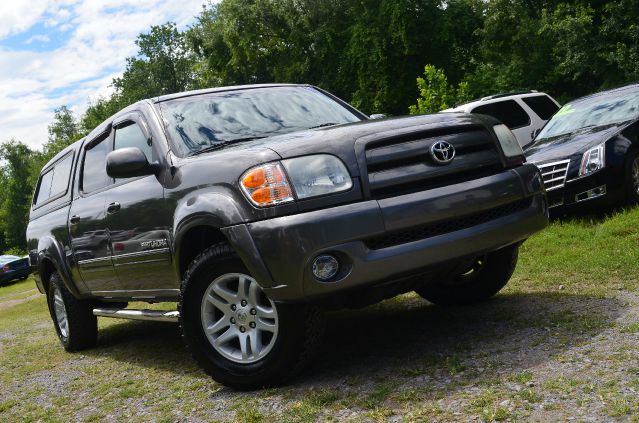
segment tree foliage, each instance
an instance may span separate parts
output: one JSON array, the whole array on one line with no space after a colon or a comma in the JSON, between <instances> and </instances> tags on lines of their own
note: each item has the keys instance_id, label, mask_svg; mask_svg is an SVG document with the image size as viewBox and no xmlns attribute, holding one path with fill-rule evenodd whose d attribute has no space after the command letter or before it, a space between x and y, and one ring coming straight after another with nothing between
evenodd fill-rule
<instances>
[{"instance_id":1,"label":"tree foliage","mask_svg":"<svg viewBox=\"0 0 639 423\"><path fill-rule=\"evenodd\" d=\"M0 145L0 159L4 164L0 170L0 189L2 193L0 200L0 241L4 244L2 249L9 247L18 247L22 249L26 248L25 230L28 218L28 212L32 197L31 170L31 159L33 152L24 144L15 140L11 140Z\"/></svg>"},{"instance_id":2,"label":"tree foliage","mask_svg":"<svg viewBox=\"0 0 639 423\"><path fill-rule=\"evenodd\" d=\"M180 31L173 22L151 27L137 38L138 54L127 59L123 74L112 81L113 94L95 99L82 115L76 116L65 106L55 109L48 139L41 151L33 151L17 141L6 141L0 148L0 249L23 245L24 227L34 184L42 166L64 147L85 135L119 110L141 99L192 89L225 85L278 82L311 83L332 92L368 113L378 112L395 114L435 112L468 99L503 92L526 89L546 91L563 102L602 89L639 81L639 0L588 1L512 0L222 0L205 4L190 27Z\"/></svg>"},{"instance_id":3,"label":"tree foliage","mask_svg":"<svg viewBox=\"0 0 639 423\"><path fill-rule=\"evenodd\" d=\"M409 106L409 112L412 114L436 113L445 109L470 100L470 95L467 83L462 82L456 87L449 84L446 76L442 70L432 65L425 65L424 78L421 77L417 78L417 85L421 96L417 100L417 104Z\"/></svg>"}]
</instances>

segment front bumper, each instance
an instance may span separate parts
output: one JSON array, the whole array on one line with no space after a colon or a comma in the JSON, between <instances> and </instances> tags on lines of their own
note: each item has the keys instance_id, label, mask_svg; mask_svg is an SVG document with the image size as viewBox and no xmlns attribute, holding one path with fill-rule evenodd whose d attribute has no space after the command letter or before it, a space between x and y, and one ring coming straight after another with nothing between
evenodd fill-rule
<instances>
[{"instance_id":1,"label":"front bumper","mask_svg":"<svg viewBox=\"0 0 639 423\"><path fill-rule=\"evenodd\" d=\"M605 168L594 174L566 181L564 185L560 188L554 189L547 192L549 208L562 207L569 207L584 204L592 204L607 201L618 194L617 189L620 184L614 182L614 178L611 178L609 169Z\"/></svg>"},{"instance_id":2,"label":"front bumper","mask_svg":"<svg viewBox=\"0 0 639 423\"><path fill-rule=\"evenodd\" d=\"M229 240L271 299L278 301L298 301L319 298L346 290L398 280L423 273L437 264L465 257L483 254L524 240L548 224L548 208L540 174L535 165L525 165L518 168L473 181L386 199L365 201L336 207L230 227L224 230ZM312 260L321 253L329 253L338 257L342 269L334 281L320 282L312 275Z\"/></svg>"}]
</instances>

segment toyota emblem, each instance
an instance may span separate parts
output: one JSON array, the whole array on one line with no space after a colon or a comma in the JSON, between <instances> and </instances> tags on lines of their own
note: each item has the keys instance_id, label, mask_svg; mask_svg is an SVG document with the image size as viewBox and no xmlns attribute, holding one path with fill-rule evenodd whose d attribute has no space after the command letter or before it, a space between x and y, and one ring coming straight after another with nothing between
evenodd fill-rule
<instances>
[{"instance_id":1,"label":"toyota emblem","mask_svg":"<svg viewBox=\"0 0 639 423\"><path fill-rule=\"evenodd\" d=\"M455 156L455 150L453 146L449 143L445 141L437 141L431 145L430 150L430 155L434 162L440 165L445 165L451 163Z\"/></svg>"}]
</instances>

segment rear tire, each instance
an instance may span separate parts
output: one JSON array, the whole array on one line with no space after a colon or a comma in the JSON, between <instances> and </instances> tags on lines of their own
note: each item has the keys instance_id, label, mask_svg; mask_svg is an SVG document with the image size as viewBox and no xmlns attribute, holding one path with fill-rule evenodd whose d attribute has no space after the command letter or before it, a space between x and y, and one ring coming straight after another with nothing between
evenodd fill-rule
<instances>
[{"instance_id":1,"label":"rear tire","mask_svg":"<svg viewBox=\"0 0 639 423\"><path fill-rule=\"evenodd\" d=\"M49 309L57 334L65 350L70 351L77 351L90 348L96 346L98 333L97 324L97 318L93 314L93 301L77 300L68 290L57 273L53 273L50 279L48 293L47 297Z\"/></svg>"},{"instance_id":2,"label":"rear tire","mask_svg":"<svg viewBox=\"0 0 639 423\"><path fill-rule=\"evenodd\" d=\"M489 299L499 292L507 283L515 270L518 258L518 244L498 250L476 259L470 268L457 275L452 276L444 282L438 282L425 285L416 291L421 297L432 303L439 305L465 305L479 302Z\"/></svg>"},{"instance_id":3,"label":"rear tire","mask_svg":"<svg viewBox=\"0 0 639 423\"><path fill-rule=\"evenodd\" d=\"M181 332L188 348L197 362L210 377L227 386L241 390L249 390L281 385L305 368L320 344L323 332L323 317L319 309L304 305L276 304L267 297L230 246L226 244L217 244L204 251L191 263L184 277L179 304Z\"/></svg>"}]
</instances>

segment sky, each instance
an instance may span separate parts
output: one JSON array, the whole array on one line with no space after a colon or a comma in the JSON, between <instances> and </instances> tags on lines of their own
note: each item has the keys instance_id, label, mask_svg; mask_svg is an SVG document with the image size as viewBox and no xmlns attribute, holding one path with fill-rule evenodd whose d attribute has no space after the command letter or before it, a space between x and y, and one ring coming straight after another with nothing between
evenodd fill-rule
<instances>
[{"instance_id":1,"label":"sky","mask_svg":"<svg viewBox=\"0 0 639 423\"><path fill-rule=\"evenodd\" d=\"M0 3L0 143L13 138L39 149L48 137L47 127L53 117L54 109L66 104L78 117L92 100L109 94L112 79L123 73L127 58L137 53L135 41L139 33L148 32L151 25L160 25L169 21L176 22L180 30L193 23L205 0L5 0Z\"/></svg>"}]
</instances>

